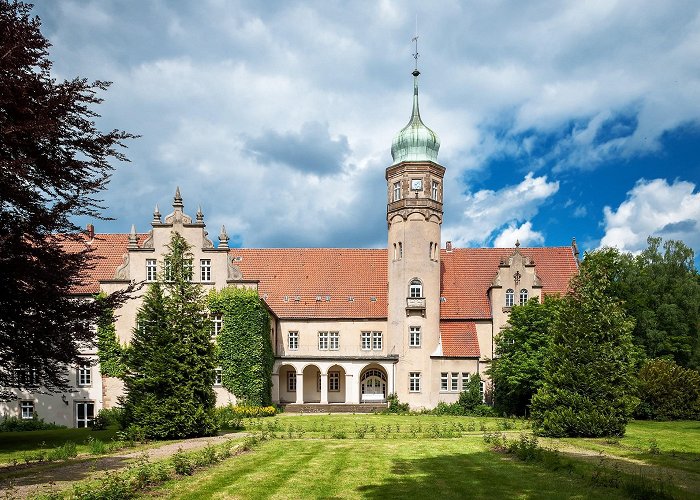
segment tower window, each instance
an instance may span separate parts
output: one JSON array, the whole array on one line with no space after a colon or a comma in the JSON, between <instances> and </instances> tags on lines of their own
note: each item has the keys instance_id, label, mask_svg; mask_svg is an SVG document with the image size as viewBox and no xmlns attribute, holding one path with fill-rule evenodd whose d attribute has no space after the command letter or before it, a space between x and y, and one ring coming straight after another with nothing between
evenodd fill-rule
<instances>
[{"instance_id":1,"label":"tower window","mask_svg":"<svg viewBox=\"0 0 700 500\"><path fill-rule=\"evenodd\" d=\"M512 307L514 303L514 290L509 288L506 292L505 297L505 307Z\"/></svg>"},{"instance_id":2,"label":"tower window","mask_svg":"<svg viewBox=\"0 0 700 500\"><path fill-rule=\"evenodd\" d=\"M402 242L400 242L398 243L399 253L399 257L398 255L399 260L402 259L403 255L403 251Z\"/></svg>"},{"instance_id":3,"label":"tower window","mask_svg":"<svg viewBox=\"0 0 700 500\"><path fill-rule=\"evenodd\" d=\"M400 182L395 182L393 185L393 201L399 201L401 198L401 189Z\"/></svg>"},{"instance_id":4,"label":"tower window","mask_svg":"<svg viewBox=\"0 0 700 500\"><path fill-rule=\"evenodd\" d=\"M520 292L519 301L520 305L525 305L528 299L528 290L526 289L522 289Z\"/></svg>"},{"instance_id":5,"label":"tower window","mask_svg":"<svg viewBox=\"0 0 700 500\"><path fill-rule=\"evenodd\" d=\"M409 347L421 347L421 330L420 326L411 326L409 333Z\"/></svg>"},{"instance_id":6,"label":"tower window","mask_svg":"<svg viewBox=\"0 0 700 500\"><path fill-rule=\"evenodd\" d=\"M423 290L421 280L415 279L410 282L409 289L409 298L423 298Z\"/></svg>"},{"instance_id":7,"label":"tower window","mask_svg":"<svg viewBox=\"0 0 700 500\"><path fill-rule=\"evenodd\" d=\"M439 183L436 181L432 181L432 187L431 191L432 197L433 200L438 201L439 187Z\"/></svg>"}]
</instances>

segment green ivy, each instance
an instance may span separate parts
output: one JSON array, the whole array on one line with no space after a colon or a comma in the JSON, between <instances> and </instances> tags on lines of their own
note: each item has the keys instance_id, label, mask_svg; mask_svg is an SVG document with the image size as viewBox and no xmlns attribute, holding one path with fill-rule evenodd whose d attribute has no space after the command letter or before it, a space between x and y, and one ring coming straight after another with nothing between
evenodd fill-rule
<instances>
[{"instance_id":1,"label":"green ivy","mask_svg":"<svg viewBox=\"0 0 700 500\"><path fill-rule=\"evenodd\" d=\"M114 317L112 309L106 309L97 322L97 352L100 364L100 370L103 375L113 377L122 378L125 373L126 367L124 360L124 348L119 342L116 334ZM103 301L107 296L102 292L95 297L95 301Z\"/></svg>"},{"instance_id":2,"label":"green ivy","mask_svg":"<svg viewBox=\"0 0 700 500\"><path fill-rule=\"evenodd\" d=\"M228 287L218 291L212 291L209 296L209 309L211 313L222 316L222 328L217 339L219 360L222 370L222 385L235 395L240 404L255 406L267 406L271 404L271 378L274 361L274 355L269 334L269 315L256 290Z\"/></svg>"}]
</instances>

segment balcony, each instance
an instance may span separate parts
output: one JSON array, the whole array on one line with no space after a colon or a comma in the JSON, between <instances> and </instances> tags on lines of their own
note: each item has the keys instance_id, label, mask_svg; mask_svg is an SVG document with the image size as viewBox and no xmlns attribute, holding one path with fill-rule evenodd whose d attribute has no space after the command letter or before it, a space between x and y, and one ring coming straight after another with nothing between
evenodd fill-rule
<instances>
[{"instance_id":1,"label":"balcony","mask_svg":"<svg viewBox=\"0 0 700 500\"><path fill-rule=\"evenodd\" d=\"M425 317L426 302L426 298L412 298L410 297L406 299L406 315L408 316L420 314L423 317Z\"/></svg>"}]
</instances>

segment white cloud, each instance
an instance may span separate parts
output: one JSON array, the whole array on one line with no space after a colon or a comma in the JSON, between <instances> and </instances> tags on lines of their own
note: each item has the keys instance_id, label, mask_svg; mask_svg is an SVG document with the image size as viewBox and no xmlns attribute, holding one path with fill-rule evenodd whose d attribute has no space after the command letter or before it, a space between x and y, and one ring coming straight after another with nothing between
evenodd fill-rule
<instances>
[{"instance_id":1,"label":"white cloud","mask_svg":"<svg viewBox=\"0 0 700 500\"><path fill-rule=\"evenodd\" d=\"M646 248L646 238L651 235L671 239L682 240L691 247L696 248L700 247L700 192L695 191L695 183L677 180L670 184L664 179L645 180L640 179L616 210L606 206L604 210L605 234L600 243L601 246L617 247L622 250L635 252Z\"/></svg>"},{"instance_id":2,"label":"white cloud","mask_svg":"<svg viewBox=\"0 0 700 500\"><path fill-rule=\"evenodd\" d=\"M528 220L538 213L539 207L559 190L559 181L549 182L546 176L535 177L531 171L519 184L505 187L497 191L491 190L480 190L473 194L469 193L452 205L464 207L458 224L446 225L443 231L445 240L451 240L457 246L468 246L472 244L487 244L495 232L505 225L509 225L498 238L500 243L516 231L522 231L523 236L541 242L541 234L532 230L532 225ZM527 222L519 227L515 226L522 221ZM515 239L505 246L511 246Z\"/></svg>"},{"instance_id":3,"label":"white cloud","mask_svg":"<svg viewBox=\"0 0 700 500\"><path fill-rule=\"evenodd\" d=\"M494 240L493 246L498 248L513 247L516 241L525 246L533 246L542 245L544 242L544 235L540 232L533 230L531 221L528 221L517 227L514 223L511 223Z\"/></svg>"}]
</instances>

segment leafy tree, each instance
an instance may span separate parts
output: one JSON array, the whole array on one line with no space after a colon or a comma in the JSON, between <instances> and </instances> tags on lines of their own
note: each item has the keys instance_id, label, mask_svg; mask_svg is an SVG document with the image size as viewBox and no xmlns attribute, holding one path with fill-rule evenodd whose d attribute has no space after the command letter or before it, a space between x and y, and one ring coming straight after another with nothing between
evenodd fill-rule
<instances>
[{"instance_id":1,"label":"leafy tree","mask_svg":"<svg viewBox=\"0 0 700 500\"><path fill-rule=\"evenodd\" d=\"M554 322L552 344L545 368L543 385L532 399L532 411L533 427L538 434L550 436L576 436L591 437L624 434L625 428L638 401L634 398L633 369L633 348L631 334L634 325L616 299L609 297L612 285L604 268L583 267L579 275L571 279L571 293L562 298L559 314Z\"/></svg>"},{"instance_id":2,"label":"leafy tree","mask_svg":"<svg viewBox=\"0 0 700 500\"><path fill-rule=\"evenodd\" d=\"M466 389L459 394L458 404L462 409L465 415L471 414L477 407L483 404L483 397L481 391L481 376L478 373L470 375Z\"/></svg>"},{"instance_id":3,"label":"leafy tree","mask_svg":"<svg viewBox=\"0 0 700 500\"><path fill-rule=\"evenodd\" d=\"M142 427L148 437L162 439L210 435L216 430L214 415L215 395L213 390L215 361L214 345L211 340L210 323L207 317L205 299L200 285L191 282L192 270L192 258L187 241L174 231L169 246L169 253L165 256L167 279L151 284L145 294L142 306L137 315L137 324L126 356L128 371L125 377L126 398L124 404L127 424Z\"/></svg>"},{"instance_id":4,"label":"leafy tree","mask_svg":"<svg viewBox=\"0 0 700 500\"><path fill-rule=\"evenodd\" d=\"M694 370L681 367L671 360L663 359L647 360L640 370L638 376L638 394L641 401L635 412L637 418L664 420L691 419L700 419L700 373Z\"/></svg>"},{"instance_id":5,"label":"leafy tree","mask_svg":"<svg viewBox=\"0 0 700 500\"><path fill-rule=\"evenodd\" d=\"M512 415L526 415L532 397L542 384L545 361L551 344L553 323L556 318L560 301L554 297L546 297L541 305L537 299L530 299L525 305L513 307L509 319L508 325L497 338L496 355L488 372L494 384L494 405L497 412Z\"/></svg>"},{"instance_id":6,"label":"leafy tree","mask_svg":"<svg viewBox=\"0 0 700 500\"><path fill-rule=\"evenodd\" d=\"M266 406L271 404L271 377L274 359L269 331L270 327L268 311L255 290L232 287L228 287L218 292L211 292L208 299L209 308L212 313L222 315L222 329L217 338L218 356L222 371L222 385L235 395L237 399L249 405Z\"/></svg>"},{"instance_id":7,"label":"leafy tree","mask_svg":"<svg viewBox=\"0 0 700 500\"><path fill-rule=\"evenodd\" d=\"M94 107L103 101L97 94L106 89L110 83L77 78L60 82L51 77L50 42L41 34L39 18L30 16L31 5L9 0L0 0L0 272L3 278L3 292L0 296L0 387L25 387L39 383L47 390L66 389L65 365L77 363L80 346L94 339L90 326L100 315L105 302L75 301L71 293L84 279L94 261L78 228L72 221L75 216L102 218L100 200L95 197L107 185L112 169L109 160L127 161L120 150L125 140L135 136L118 130L104 133L96 129ZM15 376L15 369L36 368L39 380L31 376L32 384ZM106 306L113 306L123 297L113 296L106 301Z\"/></svg>"},{"instance_id":8,"label":"leafy tree","mask_svg":"<svg viewBox=\"0 0 700 500\"><path fill-rule=\"evenodd\" d=\"M124 349L120 343L116 334L114 312L109 308L105 308L101 316L97 322L97 352L100 364L100 371L102 375L113 377L122 378L126 372L126 368L124 360ZM100 293L95 300L99 301L103 301L107 299L106 294Z\"/></svg>"}]
</instances>

